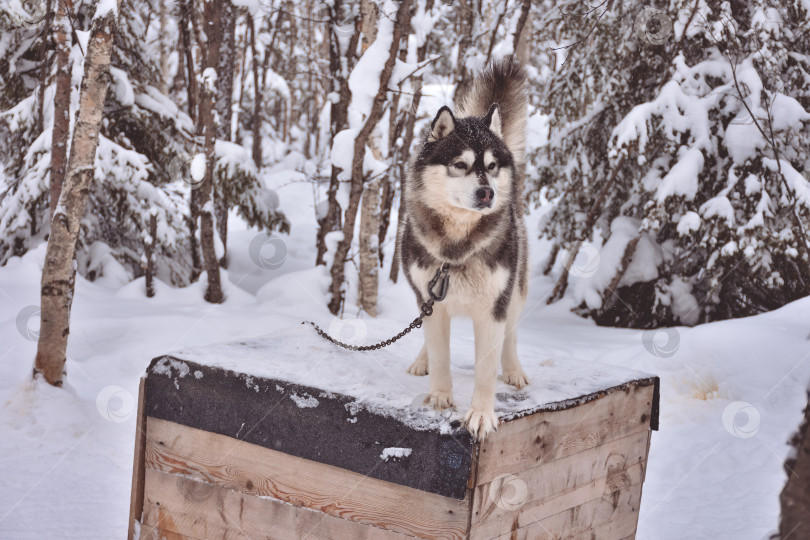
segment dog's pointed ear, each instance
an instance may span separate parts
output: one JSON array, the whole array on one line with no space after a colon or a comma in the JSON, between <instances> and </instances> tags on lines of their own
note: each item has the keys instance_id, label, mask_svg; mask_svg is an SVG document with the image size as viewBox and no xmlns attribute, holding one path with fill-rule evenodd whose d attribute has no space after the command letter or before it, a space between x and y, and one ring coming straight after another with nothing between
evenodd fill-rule
<instances>
[{"instance_id":1,"label":"dog's pointed ear","mask_svg":"<svg viewBox=\"0 0 810 540\"><path fill-rule=\"evenodd\" d=\"M491 132L500 138L502 138L502 122L500 110L498 104L493 104L490 108L484 119L485 123L489 128Z\"/></svg>"},{"instance_id":2,"label":"dog's pointed ear","mask_svg":"<svg viewBox=\"0 0 810 540\"><path fill-rule=\"evenodd\" d=\"M427 140L430 142L435 142L441 140L452 132L455 127L455 118L449 107L443 106L438 112L431 125L431 130Z\"/></svg>"}]
</instances>

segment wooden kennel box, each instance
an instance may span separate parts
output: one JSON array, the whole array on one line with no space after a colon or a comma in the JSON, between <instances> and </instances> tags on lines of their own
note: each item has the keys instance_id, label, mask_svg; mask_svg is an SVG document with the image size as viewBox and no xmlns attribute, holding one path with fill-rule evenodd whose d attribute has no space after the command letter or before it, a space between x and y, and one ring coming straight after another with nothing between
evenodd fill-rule
<instances>
[{"instance_id":1,"label":"wooden kennel box","mask_svg":"<svg viewBox=\"0 0 810 540\"><path fill-rule=\"evenodd\" d=\"M393 539L402 538L541 539L590 538L616 540L635 537L651 430L657 429L658 379L638 372L589 363L541 358L522 358L532 384L520 392L499 382L496 409L503 423L482 443L476 443L458 421L465 411L472 383L471 366L456 368L453 373L458 412L441 414L420 406L428 379L404 374L410 354L344 352L299 328L265 338L186 351L153 360L141 382L133 479L129 539Z\"/></svg>"}]
</instances>

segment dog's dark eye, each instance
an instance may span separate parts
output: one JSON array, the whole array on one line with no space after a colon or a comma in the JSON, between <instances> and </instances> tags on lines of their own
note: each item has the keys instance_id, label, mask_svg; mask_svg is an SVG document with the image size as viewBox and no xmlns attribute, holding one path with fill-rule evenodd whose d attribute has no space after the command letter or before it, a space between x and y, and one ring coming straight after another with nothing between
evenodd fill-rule
<instances>
[{"instance_id":1,"label":"dog's dark eye","mask_svg":"<svg viewBox=\"0 0 810 540\"><path fill-rule=\"evenodd\" d=\"M466 167L466 163L462 162L456 162L454 165L454 167L460 170L466 170L467 166Z\"/></svg>"},{"instance_id":2,"label":"dog's dark eye","mask_svg":"<svg viewBox=\"0 0 810 540\"><path fill-rule=\"evenodd\" d=\"M492 162L488 167L488 171L489 169L491 171L495 169L497 165L496 162Z\"/></svg>"}]
</instances>

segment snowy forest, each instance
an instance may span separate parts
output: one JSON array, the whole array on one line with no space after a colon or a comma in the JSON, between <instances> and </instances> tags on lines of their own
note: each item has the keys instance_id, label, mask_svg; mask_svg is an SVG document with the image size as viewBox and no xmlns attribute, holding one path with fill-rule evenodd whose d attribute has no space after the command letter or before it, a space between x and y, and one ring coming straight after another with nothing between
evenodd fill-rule
<instances>
[{"instance_id":1,"label":"snowy forest","mask_svg":"<svg viewBox=\"0 0 810 540\"><path fill-rule=\"evenodd\" d=\"M121 537L126 530L136 382L148 360L177 346L240 339L311 319L351 343L368 344L396 335L419 310L402 274L398 238L402 181L440 106L457 107L477 72L510 54L526 67L529 79L528 135L521 201L530 240L530 298L520 328L526 347L661 375L662 429L653 439L638 538L802 538L784 517L797 458L805 444L810 270L810 1L596 0L0 0L0 440L0 538ZM55 503L60 522L38 523L37 514ZM59 501L76 489L93 510ZM84 519L101 508L106 517L89 529ZM32 369L51 385L31 383ZM101 472L83 476L99 460Z\"/></svg>"},{"instance_id":2,"label":"snowy forest","mask_svg":"<svg viewBox=\"0 0 810 540\"><path fill-rule=\"evenodd\" d=\"M360 310L374 316L380 279L398 279L396 255L387 261L380 247L395 237L398 181L431 113L425 103L450 102L474 73L495 58L514 53L529 67L531 79L530 141L526 197L528 207L544 213L537 235L550 241L547 253L536 254L556 283L550 303L570 294L580 314L605 325L645 328L720 320L768 311L808 294L806 222L808 208L807 169L806 8L799 2L781 4L676 2L662 10L642 3L486 2L347 3L342 2L224 2L211 4L124 2L114 26L95 164L76 250L79 274L92 281L108 273L129 281L148 274L178 288L206 278L208 302L222 301L220 267L228 268L228 221L232 212L251 227L283 242L292 220L313 219L318 223L313 264L329 268L331 313ZM0 202L0 263L23 255L47 239L60 190L67 175L69 141L95 5L28 2L3 5L2 76L2 198ZM312 189L312 216L291 216L265 176L280 164L299 173Z\"/></svg>"}]
</instances>

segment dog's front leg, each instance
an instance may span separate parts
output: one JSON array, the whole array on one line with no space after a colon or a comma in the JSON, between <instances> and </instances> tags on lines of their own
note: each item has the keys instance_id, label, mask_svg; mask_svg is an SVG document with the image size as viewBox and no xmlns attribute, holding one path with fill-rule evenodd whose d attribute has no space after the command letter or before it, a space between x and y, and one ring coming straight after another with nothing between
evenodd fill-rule
<instances>
[{"instance_id":1,"label":"dog's front leg","mask_svg":"<svg viewBox=\"0 0 810 540\"><path fill-rule=\"evenodd\" d=\"M496 428L498 420L494 410L495 391L498 365L502 355L506 324L495 320L487 315L474 319L475 349L475 380L471 406L465 417L468 430L481 441L489 432Z\"/></svg>"},{"instance_id":2,"label":"dog's front leg","mask_svg":"<svg viewBox=\"0 0 810 540\"><path fill-rule=\"evenodd\" d=\"M425 347L427 351L428 368L430 383L430 392L426 402L435 409L439 410L454 406L452 391L452 382L450 368L449 342L450 336L450 317L442 306L436 305L432 315L424 319Z\"/></svg>"}]
</instances>

